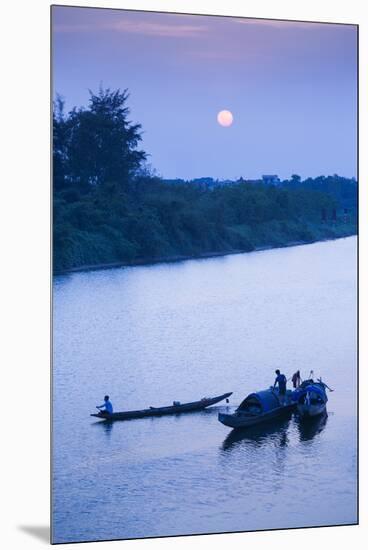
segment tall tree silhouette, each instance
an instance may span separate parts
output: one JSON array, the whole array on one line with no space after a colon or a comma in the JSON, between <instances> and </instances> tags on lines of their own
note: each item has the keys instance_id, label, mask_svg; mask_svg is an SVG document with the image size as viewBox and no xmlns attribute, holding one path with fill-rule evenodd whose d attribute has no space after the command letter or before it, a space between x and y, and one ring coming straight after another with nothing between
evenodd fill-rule
<instances>
[{"instance_id":1,"label":"tall tree silhouette","mask_svg":"<svg viewBox=\"0 0 368 550\"><path fill-rule=\"evenodd\" d=\"M54 150L56 154L54 158L54 177L55 187L60 187L64 184L86 190L91 187L107 184L115 184L122 189L128 188L141 164L146 158L146 152L136 149L141 138L141 124L134 124L128 120L129 108L125 105L129 96L127 89L120 91L100 88L99 92L95 95L91 90L88 108L73 109L67 116L63 115L59 105L59 110L54 117Z\"/></svg>"}]
</instances>

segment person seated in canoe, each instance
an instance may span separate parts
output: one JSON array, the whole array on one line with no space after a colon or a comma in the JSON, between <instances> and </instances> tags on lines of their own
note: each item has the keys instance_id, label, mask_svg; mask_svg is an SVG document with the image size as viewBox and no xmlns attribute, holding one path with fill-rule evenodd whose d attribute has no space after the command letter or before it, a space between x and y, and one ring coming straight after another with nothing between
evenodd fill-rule
<instances>
[{"instance_id":1,"label":"person seated in canoe","mask_svg":"<svg viewBox=\"0 0 368 550\"><path fill-rule=\"evenodd\" d=\"M291 381L292 379L293 388L295 389L300 387L301 383L301 379L300 370L297 370L293 375Z\"/></svg>"},{"instance_id":2,"label":"person seated in canoe","mask_svg":"<svg viewBox=\"0 0 368 550\"><path fill-rule=\"evenodd\" d=\"M278 368L275 372L276 374L276 378L273 387L274 390L277 384L278 385L279 395L281 403L284 404L285 400L286 390L287 380L285 375L281 373L279 369Z\"/></svg>"},{"instance_id":3,"label":"person seated in canoe","mask_svg":"<svg viewBox=\"0 0 368 550\"><path fill-rule=\"evenodd\" d=\"M105 395L104 398L104 402L102 405L98 406L96 406L96 408L103 412L110 414L114 413L113 412L113 407L108 395Z\"/></svg>"}]
</instances>

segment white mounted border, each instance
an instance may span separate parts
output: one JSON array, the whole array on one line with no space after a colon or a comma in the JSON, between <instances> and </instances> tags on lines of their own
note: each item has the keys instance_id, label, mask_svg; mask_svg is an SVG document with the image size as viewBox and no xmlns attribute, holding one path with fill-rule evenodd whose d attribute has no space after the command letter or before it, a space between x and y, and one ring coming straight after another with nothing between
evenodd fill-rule
<instances>
[{"instance_id":1,"label":"white mounted border","mask_svg":"<svg viewBox=\"0 0 368 550\"><path fill-rule=\"evenodd\" d=\"M2 55L1 120L2 147L0 208L2 268L1 288L1 405L3 413L1 424L1 536L3 547L9 550L46 548L47 542L24 531L22 527L41 527L41 536L49 522L49 367L50 302L49 211L50 194L49 179L49 10L50 2L43 0L5 2L2 8L1 51ZM194 549L200 545L203 550L230 548L234 550L247 547L308 550L312 548L361 549L368 538L368 370L367 337L368 271L367 266L368 244L368 20L366 2L358 0L258 0L252 3L241 0L81 0L64 2L68 5L90 6L299 20L335 22L359 24L360 46L360 238L360 526L322 528L101 543L81 543L77 548L92 548L92 544L98 544L98 549Z\"/></svg>"}]
</instances>

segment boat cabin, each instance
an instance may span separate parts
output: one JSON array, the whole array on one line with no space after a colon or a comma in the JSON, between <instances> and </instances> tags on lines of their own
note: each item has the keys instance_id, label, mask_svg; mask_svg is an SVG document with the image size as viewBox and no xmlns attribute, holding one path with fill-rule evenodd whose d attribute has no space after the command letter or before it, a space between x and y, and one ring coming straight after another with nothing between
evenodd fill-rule
<instances>
[{"instance_id":1,"label":"boat cabin","mask_svg":"<svg viewBox=\"0 0 368 550\"><path fill-rule=\"evenodd\" d=\"M270 411L280 407L281 405L276 391L274 391L270 390L265 390L255 393L249 394L238 407L237 411L250 414L263 414Z\"/></svg>"}]
</instances>

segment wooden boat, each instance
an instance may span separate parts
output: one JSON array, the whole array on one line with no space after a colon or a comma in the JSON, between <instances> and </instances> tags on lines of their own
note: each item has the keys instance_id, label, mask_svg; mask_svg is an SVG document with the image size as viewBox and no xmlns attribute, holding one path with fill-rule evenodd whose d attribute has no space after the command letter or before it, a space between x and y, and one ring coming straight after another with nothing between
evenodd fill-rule
<instances>
[{"instance_id":1,"label":"wooden boat","mask_svg":"<svg viewBox=\"0 0 368 550\"><path fill-rule=\"evenodd\" d=\"M326 392L326 386L322 381L315 382L311 381L307 381L307 383L303 383L301 387L296 391L297 395L297 399L296 399L298 415L302 418L311 418L326 414L326 406L328 399Z\"/></svg>"},{"instance_id":2,"label":"wooden boat","mask_svg":"<svg viewBox=\"0 0 368 550\"><path fill-rule=\"evenodd\" d=\"M198 411L202 410L223 400L232 395L232 391L218 396L210 398L205 397L198 401L180 404L179 402L174 402L173 406L155 407L150 407L146 409L120 412L115 412L111 414L101 411L98 413L91 414L91 416L107 421L124 420L128 420L141 418L184 413Z\"/></svg>"},{"instance_id":3,"label":"wooden boat","mask_svg":"<svg viewBox=\"0 0 368 550\"><path fill-rule=\"evenodd\" d=\"M291 399L292 392L290 390L286 393L284 401L280 398L277 390L270 388L270 389L261 391L248 395L233 413L218 413L218 420L225 425L232 428L244 428L256 425L282 416L289 413L295 408L295 404Z\"/></svg>"}]
</instances>

